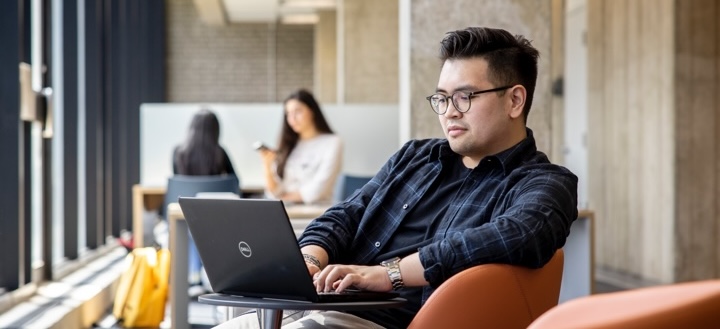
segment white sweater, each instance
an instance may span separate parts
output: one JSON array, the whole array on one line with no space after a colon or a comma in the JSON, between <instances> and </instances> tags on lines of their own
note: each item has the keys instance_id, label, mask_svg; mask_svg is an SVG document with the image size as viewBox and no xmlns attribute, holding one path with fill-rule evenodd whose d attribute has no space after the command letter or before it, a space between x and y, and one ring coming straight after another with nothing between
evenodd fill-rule
<instances>
[{"instance_id":1,"label":"white sweater","mask_svg":"<svg viewBox=\"0 0 720 329\"><path fill-rule=\"evenodd\" d=\"M300 140L287 159L283 179L276 175L275 178L278 183L280 193L299 191L305 204L331 203L336 181L341 169L343 153L342 148L342 142L339 136L332 134L322 134L308 140Z\"/></svg>"}]
</instances>

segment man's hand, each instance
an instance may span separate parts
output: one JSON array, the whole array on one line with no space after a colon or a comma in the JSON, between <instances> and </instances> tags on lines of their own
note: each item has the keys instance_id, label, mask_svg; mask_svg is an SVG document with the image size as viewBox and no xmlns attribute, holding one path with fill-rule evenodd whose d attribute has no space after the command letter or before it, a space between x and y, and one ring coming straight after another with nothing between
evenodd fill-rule
<instances>
[{"instance_id":1,"label":"man's hand","mask_svg":"<svg viewBox=\"0 0 720 329\"><path fill-rule=\"evenodd\" d=\"M310 274L313 277L318 273L320 272L320 268L313 264L308 263L306 262L307 267Z\"/></svg>"},{"instance_id":2,"label":"man's hand","mask_svg":"<svg viewBox=\"0 0 720 329\"><path fill-rule=\"evenodd\" d=\"M303 254L304 259L310 275L314 277L315 274L321 271L321 264L318 258L310 254Z\"/></svg>"},{"instance_id":3,"label":"man's hand","mask_svg":"<svg viewBox=\"0 0 720 329\"><path fill-rule=\"evenodd\" d=\"M322 292L335 291L340 292L352 286L359 289L373 291L392 291L392 284L385 268L379 265L375 266L339 265L329 265L324 269L314 275L314 282L318 292Z\"/></svg>"},{"instance_id":4,"label":"man's hand","mask_svg":"<svg viewBox=\"0 0 720 329\"><path fill-rule=\"evenodd\" d=\"M323 266L327 264L328 260L328 256L326 251L321 247L314 245L308 245L301 248L301 249L305 262L311 277L313 277L320 272Z\"/></svg>"}]
</instances>

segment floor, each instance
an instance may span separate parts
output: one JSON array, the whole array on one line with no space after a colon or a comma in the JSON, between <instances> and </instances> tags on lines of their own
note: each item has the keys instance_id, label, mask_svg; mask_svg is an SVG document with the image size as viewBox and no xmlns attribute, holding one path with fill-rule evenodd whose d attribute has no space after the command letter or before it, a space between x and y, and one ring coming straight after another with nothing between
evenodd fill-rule
<instances>
[{"instance_id":1,"label":"floor","mask_svg":"<svg viewBox=\"0 0 720 329\"><path fill-rule=\"evenodd\" d=\"M595 281L595 292L598 293L604 293L620 291L624 290L626 289L611 284L599 281Z\"/></svg>"},{"instance_id":2,"label":"floor","mask_svg":"<svg viewBox=\"0 0 720 329\"><path fill-rule=\"evenodd\" d=\"M188 314L189 314L189 323L191 324L191 328L195 329L204 328L210 328L224 321L224 313L222 313L218 307L197 302L197 299L190 302ZM161 324L160 328L170 328L170 323L168 318L166 317L165 321Z\"/></svg>"},{"instance_id":3,"label":"floor","mask_svg":"<svg viewBox=\"0 0 720 329\"><path fill-rule=\"evenodd\" d=\"M189 307L189 321L192 329L198 329L211 328L224 321L225 316L222 312L221 309L214 306L200 303L196 300L191 300ZM124 328L118 324L114 316L110 314L96 324L97 325L92 328L99 329L103 328L112 329ZM169 316L170 312L170 307L168 302L165 314L166 316L164 321L160 325L160 329L171 328Z\"/></svg>"}]
</instances>

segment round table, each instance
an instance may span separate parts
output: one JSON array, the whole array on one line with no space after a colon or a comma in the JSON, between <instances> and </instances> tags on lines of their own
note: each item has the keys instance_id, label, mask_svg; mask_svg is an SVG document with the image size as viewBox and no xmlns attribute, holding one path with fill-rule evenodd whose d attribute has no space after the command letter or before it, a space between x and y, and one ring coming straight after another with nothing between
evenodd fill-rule
<instances>
[{"instance_id":1,"label":"round table","mask_svg":"<svg viewBox=\"0 0 720 329\"><path fill-rule=\"evenodd\" d=\"M198 301L206 304L222 306L235 307L256 308L257 310L261 328L280 328L282 320L282 310L333 310L352 311L385 308L395 308L400 307L407 301L402 298L395 298L387 300L347 302L315 303L311 302L282 299L258 298L213 293L199 296Z\"/></svg>"}]
</instances>

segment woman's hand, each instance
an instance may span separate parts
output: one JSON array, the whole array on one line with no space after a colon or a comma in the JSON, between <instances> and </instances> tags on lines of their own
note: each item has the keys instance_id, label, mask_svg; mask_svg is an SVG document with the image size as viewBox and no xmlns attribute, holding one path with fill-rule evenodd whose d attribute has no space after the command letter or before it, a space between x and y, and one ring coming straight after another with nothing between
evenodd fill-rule
<instances>
[{"instance_id":1,"label":"woman's hand","mask_svg":"<svg viewBox=\"0 0 720 329\"><path fill-rule=\"evenodd\" d=\"M268 149L262 149L257 152L259 152L264 165L266 169L270 169L275 160L277 155L275 151Z\"/></svg>"},{"instance_id":2,"label":"woman's hand","mask_svg":"<svg viewBox=\"0 0 720 329\"><path fill-rule=\"evenodd\" d=\"M375 266L339 265L329 265L314 275L314 282L318 292L322 292L335 291L340 292L352 286L357 289L373 291L392 291L392 284L385 268L379 265Z\"/></svg>"},{"instance_id":3,"label":"woman's hand","mask_svg":"<svg viewBox=\"0 0 720 329\"><path fill-rule=\"evenodd\" d=\"M265 179L266 189L269 193L273 194L277 194L278 190L278 184L276 180L273 168L273 164L275 161L277 155L275 151L265 148L258 149L258 151L261 157Z\"/></svg>"}]
</instances>

